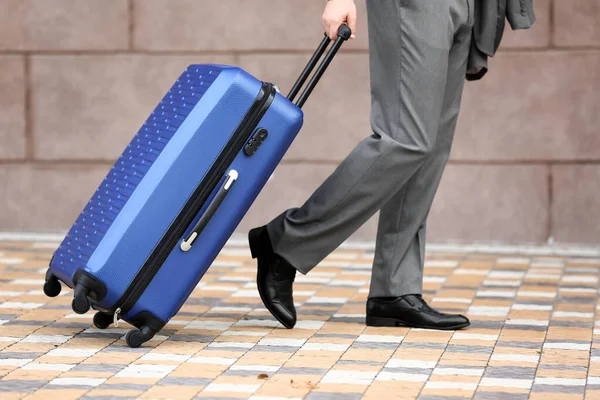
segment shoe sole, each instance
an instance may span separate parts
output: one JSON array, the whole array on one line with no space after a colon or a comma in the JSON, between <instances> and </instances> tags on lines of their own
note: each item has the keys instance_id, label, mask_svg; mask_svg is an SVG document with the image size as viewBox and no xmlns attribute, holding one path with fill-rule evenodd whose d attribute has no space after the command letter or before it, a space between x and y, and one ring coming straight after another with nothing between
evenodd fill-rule
<instances>
[{"instance_id":1,"label":"shoe sole","mask_svg":"<svg viewBox=\"0 0 600 400\"><path fill-rule=\"evenodd\" d=\"M258 263L258 256L259 258L258 250L252 250L257 246L253 246L253 242L258 235L254 229L249 232L248 238L250 249L251 249L252 257L257 259L257 276L256 280L257 284L257 288L262 302L263 304L275 319L280 323L287 329L292 329L295 325L290 325L285 322L281 319L270 305L266 302L264 297L262 288L259 282L260 282L258 268L259 270Z\"/></svg>"},{"instance_id":2,"label":"shoe sole","mask_svg":"<svg viewBox=\"0 0 600 400\"><path fill-rule=\"evenodd\" d=\"M392 318L374 317L366 316L366 325L374 327L404 327L424 329L439 330L458 330L470 326L470 322L465 323L451 326L439 327L426 325L410 324L404 321L397 319Z\"/></svg>"}]
</instances>

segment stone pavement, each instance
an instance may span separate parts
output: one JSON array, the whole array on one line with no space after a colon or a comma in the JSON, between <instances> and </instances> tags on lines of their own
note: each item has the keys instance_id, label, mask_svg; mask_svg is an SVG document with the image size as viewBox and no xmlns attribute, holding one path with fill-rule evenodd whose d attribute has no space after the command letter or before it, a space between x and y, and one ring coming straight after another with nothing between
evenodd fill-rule
<instances>
[{"instance_id":1,"label":"stone pavement","mask_svg":"<svg viewBox=\"0 0 600 400\"><path fill-rule=\"evenodd\" d=\"M465 313L473 320L472 328L454 333L398 328L366 328L363 323L372 257L372 245L359 243L340 247L309 276L298 276L295 295L300 319L295 330L283 330L262 306L254 281L255 268L243 239L231 241L181 310L160 335L139 349L128 349L123 339L127 324L102 331L91 327L92 312L82 317L70 311L71 291L67 289L56 299L45 298L41 290L47 263L57 243L50 239L0 241L0 399L159 399L226 398L263 400L288 399L465 399L600 399L600 327L596 329L600 256L593 250L586 252L570 251L557 255L548 250L531 248L518 254L510 254L511 249L449 246L427 253L424 295L435 308Z\"/></svg>"}]
</instances>

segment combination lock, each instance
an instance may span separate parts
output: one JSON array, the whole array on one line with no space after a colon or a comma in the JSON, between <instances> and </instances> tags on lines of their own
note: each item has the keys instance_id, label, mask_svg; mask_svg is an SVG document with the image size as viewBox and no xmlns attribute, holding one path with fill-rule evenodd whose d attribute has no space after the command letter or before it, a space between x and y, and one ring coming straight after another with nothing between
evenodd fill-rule
<instances>
[{"instance_id":1,"label":"combination lock","mask_svg":"<svg viewBox=\"0 0 600 400\"><path fill-rule=\"evenodd\" d=\"M255 154L258 149L267 137L269 132L264 128L259 128L252 136L244 148L244 152L247 156L251 156Z\"/></svg>"}]
</instances>

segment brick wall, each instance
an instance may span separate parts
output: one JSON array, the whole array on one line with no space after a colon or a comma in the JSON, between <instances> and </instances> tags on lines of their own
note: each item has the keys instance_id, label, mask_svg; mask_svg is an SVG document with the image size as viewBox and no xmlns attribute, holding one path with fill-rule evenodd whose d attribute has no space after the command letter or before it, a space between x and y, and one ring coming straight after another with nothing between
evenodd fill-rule
<instances>
[{"instance_id":1,"label":"brick wall","mask_svg":"<svg viewBox=\"0 0 600 400\"><path fill-rule=\"evenodd\" d=\"M289 87L320 38L321 0L0 0L0 229L67 229L117 156L183 68L190 63L216 62L237 64L264 79L274 81L284 90ZM600 243L600 0L535 0L538 21L534 29L526 32L508 32L501 52L491 62L491 71L483 82L467 84L453 153L432 212L429 228L431 240L542 242L552 237L561 242ZM356 143L370 133L368 117L369 105L367 41L364 0L358 0L360 23L356 40L344 49L306 107L306 126L239 230L267 221L288 206L300 205ZM377 224L373 219L357 235L372 238Z\"/></svg>"}]
</instances>

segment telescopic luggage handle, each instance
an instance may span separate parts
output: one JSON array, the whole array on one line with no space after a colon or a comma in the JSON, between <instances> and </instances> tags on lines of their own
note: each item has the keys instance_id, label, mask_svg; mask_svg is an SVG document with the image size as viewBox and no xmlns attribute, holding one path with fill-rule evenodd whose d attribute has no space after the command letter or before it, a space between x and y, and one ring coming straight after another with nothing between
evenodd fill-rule
<instances>
[{"instance_id":1,"label":"telescopic luggage handle","mask_svg":"<svg viewBox=\"0 0 600 400\"><path fill-rule=\"evenodd\" d=\"M301 109L312 92L325 71L344 42L350 38L352 31L346 24L342 24L338 30L338 36L333 45L330 49L312 77L304 90L295 104ZM296 96L304 84L322 56L325 52L331 40L326 33L324 38L304 69L288 95L287 98L293 102Z\"/></svg>"}]
</instances>

